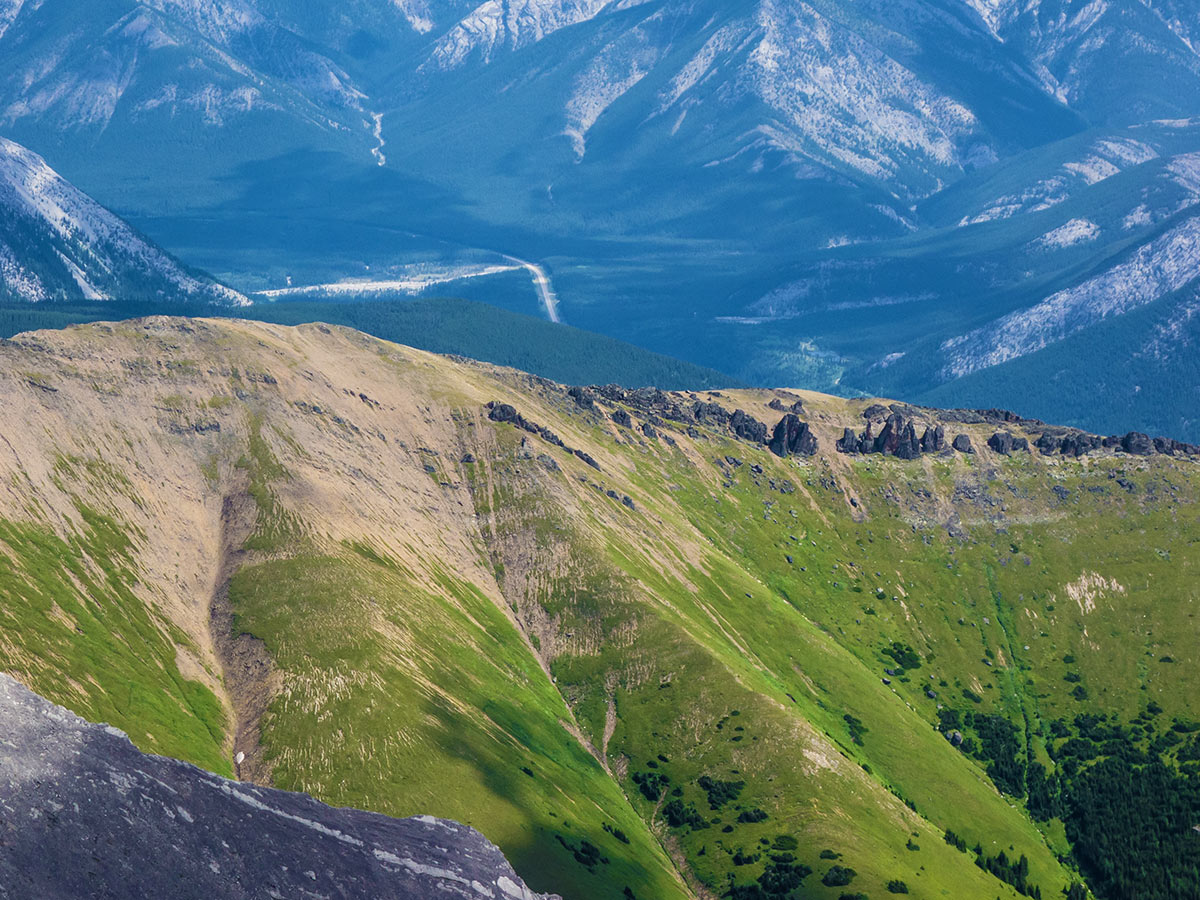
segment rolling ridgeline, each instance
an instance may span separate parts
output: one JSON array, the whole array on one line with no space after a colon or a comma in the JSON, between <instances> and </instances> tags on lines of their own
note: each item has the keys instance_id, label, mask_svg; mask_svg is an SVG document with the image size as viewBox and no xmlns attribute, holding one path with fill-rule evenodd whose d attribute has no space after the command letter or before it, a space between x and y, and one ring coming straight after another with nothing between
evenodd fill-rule
<instances>
[{"instance_id":1,"label":"rolling ridgeline","mask_svg":"<svg viewBox=\"0 0 1200 900\"><path fill-rule=\"evenodd\" d=\"M125 730L139 748L192 762L213 772L390 815L432 814L472 825L498 845L530 888L573 898L939 898L1085 897L1084 878L1099 897L1200 897L1200 756L1196 624L1200 483L1195 447L1133 434L1108 439L993 412L942 411L788 391L673 392L573 387L489 364L437 356L330 326L155 318L25 334L1 344L0 667L48 699Z\"/></svg>"}]
</instances>

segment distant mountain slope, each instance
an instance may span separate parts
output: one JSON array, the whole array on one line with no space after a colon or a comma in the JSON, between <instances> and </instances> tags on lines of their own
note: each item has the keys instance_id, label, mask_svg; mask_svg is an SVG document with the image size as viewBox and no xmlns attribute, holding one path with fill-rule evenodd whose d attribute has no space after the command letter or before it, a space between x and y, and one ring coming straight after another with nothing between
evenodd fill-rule
<instances>
[{"instance_id":1,"label":"distant mountain slope","mask_svg":"<svg viewBox=\"0 0 1200 900\"><path fill-rule=\"evenodd\" d=\"M0 757L6 835L0 847L0 896L63 900L92 896L202 898L336 896L350 900L420 900L434 896L467 896L466 886L482 899L554 900L528 891L496 848L471 829L427 816L402 821L353 810L330 808L310 798L226 780L173 760L141 754L112 726L91 725L35 695L0 672L0 718L6 731Z\"/></svg>"},{"instance_id":2,"label":"distant mountain slope","mask_svg":"<svg viewBox=\"0 0 1200 900\"><path fill-rule=\"evenodd\" d=\"M1197 91L1200 85L1200 9L1186 0L1123 0L1083 3L1066 0L967 0L1003 40L1019 49L1038 66L1047 88L1095 123L1127 123L1197 114Z\"/></svg>"},{"instance_id":3,"label":"distant mountain slope","mask_svg":"<svg viewBox=\"0 0 1200 900\"><path fill-rule=\"evenodd\" d=\"M565 320L758 383L803 383L834 392L924 396L1002 356L1017 369L1038 341L1011 341L1013 321L1036 321L1047 303L1088 292L1200 198L1200 12L1186 0L868 0L851 4L829 0L352 0L153 0L8 2L0 15L0 127L169 248L245 290L281 288L294 273L302 283L329 283L438 255L490 253L533 261L552 274ZM1035 378L1032 395L990 394L992 403L1052 410L1061 390L1040 394ZM1005 344L972 360L941 358L960 339L964 348ZM1125 342L1107 341L1102 353L1136 367ZM1157 343L1161 360L1183 350ZM1074 319L1086 332L1100 320Z\"/></svg>"},{"instance_id":4,"label":"distant mountain slope","mask_svg":"<svg viewBox=\"0 0 1200 900\"><path fill-rule=\"evenodd\" d=\"M434 814L475 826L500 847L530 886L576 900L827 899L846 893L982 900L1054 897L1086 875L1102 897L1178 900L1195 892L1200 809L1200 671L1195 626L1200 447L1130 432L1111 439L993 411L942 410L779 390L684 392L565 386L523 372L425 353L329 325L286 326L233 320L155 318L24 334L0 344L0 596L0 667L58 704L124 729L137 745L249 780L391 815Z\"/></svg>"},{"instance_id":5,"label":"distant mountain slope","mask_svg":"<svg viewBox=\"0 0 1200 900\"><path fill-rule=\"evenodd\" d=\"M212 303L238 306L249 302L246 297L204 276L189 270L59 176L37 154L0 137L0 301L160 301L166 303Z\"/></svg>"}]
</instances>

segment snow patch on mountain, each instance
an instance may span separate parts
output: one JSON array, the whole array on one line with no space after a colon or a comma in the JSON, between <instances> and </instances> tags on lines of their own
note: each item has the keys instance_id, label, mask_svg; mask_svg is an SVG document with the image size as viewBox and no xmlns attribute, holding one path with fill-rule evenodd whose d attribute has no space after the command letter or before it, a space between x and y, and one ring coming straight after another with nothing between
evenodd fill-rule
<instances>
[{"instance_id":1,"label":"snow patch on mountain","mask_svg":"<svg viewBox=\"0 0 1200 900\"><path fill-rule=\"evenodd\" d=\"M1097 239L1101 230L1094 222L1083 218L1075 218L1046 233L1035 242L1039 246L1050 249L1059 249L1093 241Z\"/></svg>"},{"instance_id":2,"label":"snow patch on mountain","mask_svg":"<svg viewBox=\"0 0 1200 900\"><path fill-rule=\"evenodd\" d=\"M649 40L643 28L636 28L626 32L617 40L604 48L575 80L571 96L566 105L567 126L563 133L570 139L577 159L582 159L586 151L586 135L605 110L640 81L655 67L661 55L660 49Z\"/></svg>"},{"instance_id":3,"label":"snow patch on mountain","mask_svg":"<svg viewBox=\"0 0 1200 900\"><path fill-rule=\"evenodd\" d=\"M428 3L424 0L392 0L393 5L400 11L414 31L422 35L427 34L433 30L435 25Z\"/></svg>"},{"instance_id":4,"label":"snow patch on mountain","mask_svg":"<svg viewBox=\"0 0 1200 900\"><path fill-rule=\"evenodd\" d=\"M1104 180L1120 172L1120 168L1110 161L1098 156L1091 156L1079 162L1068 162L1062 167L1067 171L1080 177L1089 186Z\"/></svg>"},{"instance_id":5,"label":"snow patch on mountain","mask_svg":"<svg viewBox=\"0 0 1200 900\"><path fill-rule=\"evenodd\" d=\"M981 328L945 341L940 347L949 360L941 373L947 378L963 376L1042 349L1104 319L1126 313L1180 289L1200 277L1200 218L1191 218L1137 249L1128 260L1089 280L1055 294L1031 308L1011 313Z\"/></svg>"},{"instance_id":6,"label":"snow patch on mountain","mask_svg":"<svg viewBox=\"0 0 1200 900\"><path fill-rule=\"evenodd\" d=\"M0 274L4 275L3 286L28 299L44 299L47 292L43 275L30 270L28 262L16 255L10 240L4 241L4 233L26 236L47 233L51 249L85 300L110 299L113 287L122 287L122 273L140 281L155 280L171 292L187 299L242 305L250 303L246 297L224 286L192 276L168 255L136 234L126 223L66 182L40 156L9 140L0 137L0 240L6 252L0 254Z\"/></svg>"},{"instance_id":7,"label":"snow patch on mountain","mask_svg":"<svg viewBox=\"0 0 1200 900\"><path fill-rule=\"evenodd\" d=\"M664 112L677 102L684 94L690 91L708 77L719 60L742 43L749 32L749 28L743 23L732 23L724 26L717 30L671 80L667 89L660 93L658 113Z\"/></svg>"},{"instance_id":8,"label":"snow patch on mountain","mask_svg":"<svg viewBox=\"0 0 1200 900\"><path fill-rule=\"evenodd\" d=\"M162 13L172 15L209 40L226 48L233 39L265 24L265 19L252 4L243 0L149 0L146 5Z\"/></svg>"},{"instance_id":9,"label":"snow patch on mountain","mask_svg":"<svg viewBox=\"0 0 1200 900\"><path fill-rule=\"evenodd\" d=\"M622 9L635 6L650 0L630 0L617 4L612 0L486 0L447 32L436 44L428 60L435 69L447 70L461 67L476 55L487 64L503 49L516 50L539 41L558 30L593 18L606 8L615 5Z\"/></svg>"},{"instance_id":10,"label":"snow patch on mountain","mask_svg":"<svg viewBox=\"0 0 1200 900\"><path fill-rule=\"evenodd\" d=\"M1106 139L1098 141L1095 146L1096 151L1116 163L1126 166L1138 165L1158 158L1159 154L1154 148L1145 142L1130 138L1120 138L1118 139Z\"/></svg>"},{"instance_id":11,"label":"snow patch on mountain","mask_svg":"<svg viewBox=\"0 0 1200 900\"><path fill-rule=\"evenodd\" d=\"M750 66L745 75L755 95L777 112L783 123L807 144L814 155L836 165L847 166L873 178L896 178L907 163L935 179L938 170L957 171L960 167L960 145L977 138L978 124L971 110L932 87L859 34L826 17L808 4L766 0L758 6L756 22L763 36L748 57Z\"/></svg>"},{"instance_id":12,"label":"snow patch on mountain","mask_svg":"<svg viewBox=\"0 0 1200 900\"><path fill-rule=\"evenodd\" d=\"M40 302L49 299L49 295L42 281L35 272L31 271L18 260L13 250L4 242L0 240L0 285L21 299L30 302Z\"/></svg>"},{"instance_id":13,"label":"snow patch on mountain","mask_svg":"<svg viewBox=\"0 0 1200 900\"><path fill-rule=\"evenodd\" d=\"M1105 138L1092 144L1083 158L1062 163L1058 173L1038 181L1021 192L997 197L976 214L964 216L958 223L960 227L968 225L1010 218L1016 215L1044 211L1066 201L1079 189L1093 186L1128 169L1158 159L1159 152L1148 143L1129 138Z\"/></svg>"},{"instance_id":14,"label":"snow patch on mountain","mask_svg":"<svg viewBox=\"0 0 1200 900\"><path fill-rule=\"evenodd\" d=\"M1125 216L1122 221L1122 226L1123 230L1130 230L1134 228L1142 227L1150 224L1155 220L1147 204L1143 203L1138 206Z\"/></svg>"},{"instance_id":15,"label":"snow patch on mountain","mask_svg":"<svg viewBox=\"0 0 1200 900\"><path fill-rule=\"evenodd\" d=\"M16 18L24 4L24 0L0 0L0 37L3 37L4 33Z\"/></svg>"},{"instance_id":16,"label":"snow patch on mountain","mask_svg":"<svg viewBox=\"0 0 1200 900\"><path fill-rule=\"evenodd\" d=\"M1200 152L1174 156L1167 167L1167 171L1175 182L1193 197L1200 200Z\"/></svg>"},{"instance_id":17,"label":"snow patch on mountain","mask_svg":"<svg viewBox=\"0 0 1200 900\"><path fill-rule=\"evenodd\" d=\"M157 94L137 104L133 109L135 114L164 109L174 116L186 108L200 113L202 122L207 125L217 127L224 125L231 114L247 113L257 109L281 109L278 105L264 100L260 92L256 88L246 85L228 89L212 84L202 85L190 90L173 83L164 84Z\"/></svg>"},{"instance_id":18,"label":"snow patch on mountain","mask_svg":"<svg viewBox=\"0 0 1200 900\"><path fill-rule=\"evenodd\" d=\"M1002 196L993 201L978 214L965 216L957 223L959 227L1010 218L1019 214L1044 211L1064 202L1068 197L1068 178L1061 176L1057 176L1041 180L1018 194Z\"/></svg>"}]
</instances>

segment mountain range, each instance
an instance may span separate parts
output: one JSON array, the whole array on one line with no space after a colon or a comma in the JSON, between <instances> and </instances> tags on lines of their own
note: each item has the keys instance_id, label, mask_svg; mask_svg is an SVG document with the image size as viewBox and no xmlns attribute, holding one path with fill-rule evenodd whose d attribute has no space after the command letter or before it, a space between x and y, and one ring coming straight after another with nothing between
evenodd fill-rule
<instances>
[{"instance_id":1,"label":"mountain range","mask_svg":"<svg viewBox=\"0 0 1200 900\"><path fill-rule=\"evenodd\" d=\"M28 333L0 343L0 475L0 668L52 702L121 730L141 750L185 760L216 774L390 816L439 816L475 827L502 850L530 889L575 898L1005 897L1102 897L1195 897L1198 742L1195 547L1200 447L1132 432L1110 438L1015 416L778 390L679 391L561 384L511 369L418 351L339 327L157 317ZM182 770L133 760L123 749L117 759L80 757L94 784L127 784L119 770L160 799ZM257 804L339 828L310 802L245 787ZM0 781L0 822L12 819L9 782ZM214 776L195 774L186 790L209 795ZM15 846L0 823L0 866ZM4 748L0 765L24 765Z\"/></svg>"},{"instance_id":2,"label":"mountain range","mask_svg":"<svg viewBox=\"0 0 1200 900\"><path fill-rule=\"evenodd\" d=\"M1196 439L1194 341L1197 261L1194 238L1200 123L1200 12L1182 0L916 0L848 5L818 0L527 0L499 3L370 0L302 5L274 0L107 0L82 6L62 0L9 0L0 14L0 53L11 62L0 82L0 128L175 254L245 293L352 279L417 264L454 267L487 258L535 260L552 279L566 320L759 383L798 384L844 393L887 393L922 402L1018 406L1025 412L1101 431L1134 426ZM470 295L523 311L537 311L531 287L508 278Z\"/></svg>"}]
</instances>

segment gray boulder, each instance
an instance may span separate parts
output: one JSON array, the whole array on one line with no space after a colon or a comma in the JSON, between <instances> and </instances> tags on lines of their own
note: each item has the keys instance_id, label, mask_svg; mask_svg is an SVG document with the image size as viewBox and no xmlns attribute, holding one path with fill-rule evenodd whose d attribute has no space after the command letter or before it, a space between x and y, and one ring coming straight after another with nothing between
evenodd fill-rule
<instances>
[{"instance_id":1,"label":"gray boulder","mask_svg":"<svg viewBox=\"0 0 1200 900\"><path fill-rule=\"evenodd\" d=\"M1009 431L997 431L988 441L988 446L996 452L1002 455L1010 455L1015 452L1024 451L1029 452L1029 445L1026 438L1013 436Z\"/></svg>"},{"instance_id":2,"label":"gray boulder","mask_svg":"<svg viewBox=\"0 0 1200 900\"><path fill-rule=\"evenodd\" d=\"M428 816L400 820L357 810L331 808L309 797L228 780L175 760L142 754L115 728L90 724L36 695L6 675L0 674L0 897L63 900L90 897L248 900L265 897L336 897L348 900L427 900L432 897L483 900L551 900L528 889L495 846L470 827Z\"/></svg>"}]
</instances>

